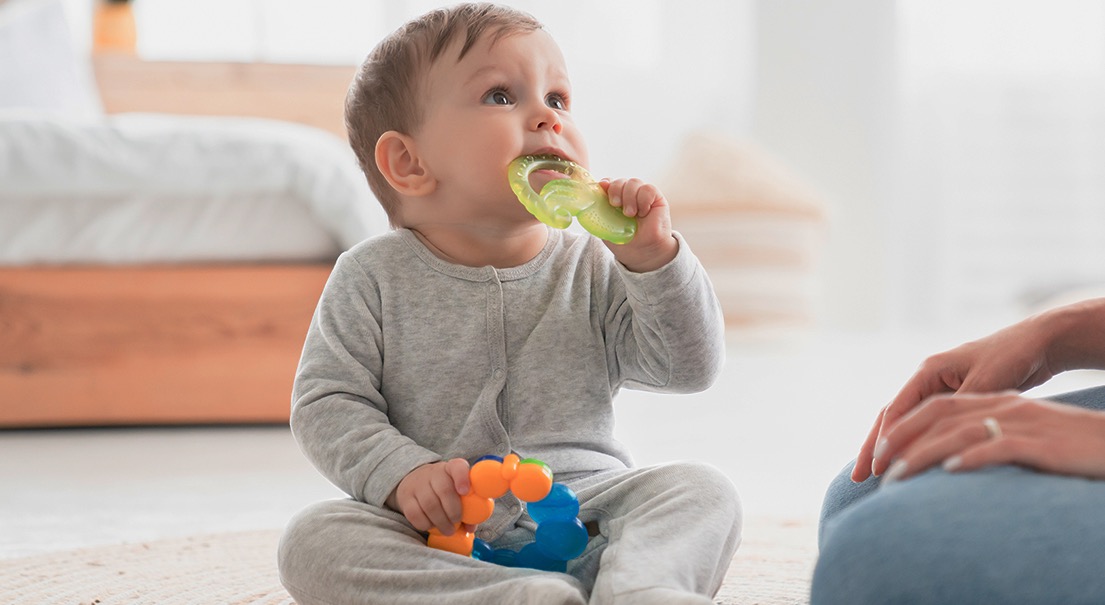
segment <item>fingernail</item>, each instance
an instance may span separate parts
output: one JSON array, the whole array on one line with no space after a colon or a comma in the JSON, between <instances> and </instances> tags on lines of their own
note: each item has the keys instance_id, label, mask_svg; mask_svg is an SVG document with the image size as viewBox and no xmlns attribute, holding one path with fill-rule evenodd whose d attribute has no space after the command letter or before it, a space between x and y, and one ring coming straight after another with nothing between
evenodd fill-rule
<instances>
[{"instance_id":1,"label":"fingernail","mask_svg":"<svg viewBox=\"0 0 1105 605\"><path fill-rule=\"evenodd\" d=\"M907 470L908 466L907 462L903 460L896 460L889 468L883 477L882 482L885 485L898 481Z\"/></svg>"},{"instance_id":2,"label":"fingernail","mask_svg":"<svg viewBox=\"0 0 1105 605\"><path fill-rule=\"evenodd\" d=\"M879 440L873 452L873 457L876 459L880 459L885 452L888 446L887 439L884 437Z\"/></svg>"},{"instance_id":3,"label":"fingernail","mask_svg":"<svg viewBox=\"0 0 1105 605\"><path fill-rule=\"evenodd\" d=\"M963 461L961 455L955 455L950 457L944 461L942 466L945 471L952 472L958 469L962 466Z\"/></svg>"}]
</instances>

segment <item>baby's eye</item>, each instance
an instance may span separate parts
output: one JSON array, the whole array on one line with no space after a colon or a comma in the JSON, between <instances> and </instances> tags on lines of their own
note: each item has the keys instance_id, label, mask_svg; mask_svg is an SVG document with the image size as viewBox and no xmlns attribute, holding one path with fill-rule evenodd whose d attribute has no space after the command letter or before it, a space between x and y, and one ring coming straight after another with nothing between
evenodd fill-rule
<instances>
[{"instance_id":1,"label":"baby's eye","mask_svg":"<svg viewBox=\"0 0 1105 605\"><path fill-rule=\"evenodd\" d=\"M564 97L559 94L551 94L546 97L546 104L550 107L559 110L567 110L567 103Z\"/></svg>"},{"instance_id":2,"label":"baby's eye","mask_svg":"<svg viewBox=\"0 0 1105 605\"><path fill-rule=\"evenodd\" d=\"M485 103L497 105L510 105L512 101L508 93L501 89L493 89L484 95L483 102Z\"/></svg>"}]
</instances>

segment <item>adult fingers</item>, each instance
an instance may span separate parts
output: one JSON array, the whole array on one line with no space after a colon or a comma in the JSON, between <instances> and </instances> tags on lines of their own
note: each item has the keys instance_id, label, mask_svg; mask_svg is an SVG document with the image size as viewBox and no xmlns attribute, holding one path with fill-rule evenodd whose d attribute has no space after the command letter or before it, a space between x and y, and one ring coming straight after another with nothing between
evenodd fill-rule
<instances>
[{"instance_id":1,"label":"adult fingers","mask_svg":"<svg viewBox=\"0 0 1105 605\"><path fill-rule=\"evenodd\" d=\"M885 485L914 475L954 457L971 448L995 438L984 421L985 415L970 414L951 420L937 423L927 432L910 445L890 466L882 479Z\"/></svg>"},{"instance_id":2,"label":"adult fingers","mask_svg":"<svg viewBox=\"0 0 1105 605\"><path fill-rule=\"evenodd\" d=\"M902 387L891 402L884 410L875 438L873 447L872 474L879 475L886 471L892 458L888 450L889 444L888 436L890 431L902 418L916 409L925 402L937 395L954 391L961 383L958 379L958 374L950 362L943 361L941 356L933 356L926 360L917 371Z\"/></svg>"},{"instance_id":3,"label":"adult fingers","mask_svg":"<svg viewBox=\"0 0 1105 605\"><path fill-rule=\"evenodd\" d=\"M875 434L872 440L871 474L878 476L885 472L891 458L886 455L886 451L888 443L887 436L890 430L895 426L899 419L918 405L921 401L913 402L907 399L901 400L897 398L885 407L875 428Z\"/></svg>"},{"instance_id":4,"label":"adult fingers","mask_svg":"<svg viewBox=\"0 0 1105 605\"><path fill-rule=\"evenodd\" d=\"M864 481L873 474L873 452L885 412L885 407L880 410L874 423L861 447L857 457L856 463L851 474L851 479L858 483Z\"/></svg>"},{"instance_id":5,"label":"adult fingers","mask_svg":"<svg viewBox=\"0 0 1105 605\"><path fill-rule=\"evenodd\" d=\"M907 451L912 451L915 441L923 442L928 439L931 443L931 433L940 434L952 430L964 419L980 422L983 417L996 414L999 408L1009 403L1017 395L1011 392L996 395L988 394L967 394L939 395L931 397L902 417L887 431L883 441L876 447L876 457L887 466L897 458L904 457Z\"/></svg>"},{"instance_id":6,"label":"adult fingers","mask_svg":"<svg viewBox=\"0 0 1105 605\"><path fill-rule=\"evenodd\" d=\"M950 456L943 461L943 468L949 472L965 472L993 465L1022 462L1023 452L1028 444L1027 440L1017 437L1003 436L999 438L987 439Z\"/></svg>"},{"instance_id":7,"label":"adult fingers","mask_svg":"<svg viewBox=\"0 0 1105 605\"><path fill-rule=\"evenodd\" d=\"M1053 473L1096 478L1105 477L1105 413L1057 403L1021 398L994 415L1002 435L987 447L969 448L945 461L945 468L952 471L967 471L994 464L1014 463Z\"/></svg>"}]
</instances>

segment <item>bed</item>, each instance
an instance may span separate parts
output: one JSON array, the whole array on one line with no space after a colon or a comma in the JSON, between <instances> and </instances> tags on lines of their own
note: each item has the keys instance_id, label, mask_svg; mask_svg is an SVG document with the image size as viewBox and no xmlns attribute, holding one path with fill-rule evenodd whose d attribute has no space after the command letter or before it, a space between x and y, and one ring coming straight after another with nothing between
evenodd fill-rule
<instances>
[{"instance_id":1,"label":"bed","mask_svg":"<svg viewBox=\"0 0 1105 605\"><path fill-rule=\"evenodd\" d=\"M131 56L100 55L88 66L99 86L82 102L74 90L59 90L44 74L66 74L64 86L79 86L81 67L38 64L24 70L35 77L12 87L13 63L28 57L17 36L0 37L0 113L0 428L153 424L279 423L288 421L291 382L311 315L336 255L356 242L387 229L387 223L341 135L341 102L354 68L231 64L144 63ZM42 23L58 17L56 1L0 4L0 29L14 30L12 11L20 9L18 34L44 44L58 41L42 31Z\"/></svg>"}]
</instances>

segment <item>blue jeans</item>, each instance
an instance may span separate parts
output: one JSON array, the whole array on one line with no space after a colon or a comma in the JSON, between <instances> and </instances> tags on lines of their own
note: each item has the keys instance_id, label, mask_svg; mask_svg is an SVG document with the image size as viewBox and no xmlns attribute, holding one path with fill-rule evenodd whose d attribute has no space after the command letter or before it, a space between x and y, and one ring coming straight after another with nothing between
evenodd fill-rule
<instances>
[{"instance_id":1,"label":"blue jeans","mask_svg":"<svg viewBox=\"0 0 1105 605\"><path fill-rule=\"evenodd\" d=\"M1048 604L1105 603L1105 481L1041 473L1016 466L1000 466L951 475L938 467L880 490L877 477L856 485L850 480L851 463L832 482L824 500L819 529L820 554L812 582L811 605L1016 603L1021 604ZM1057 400L1092 409L1105 410L1105 386L1059 396Z\"/></svg>"}]
</instances>

